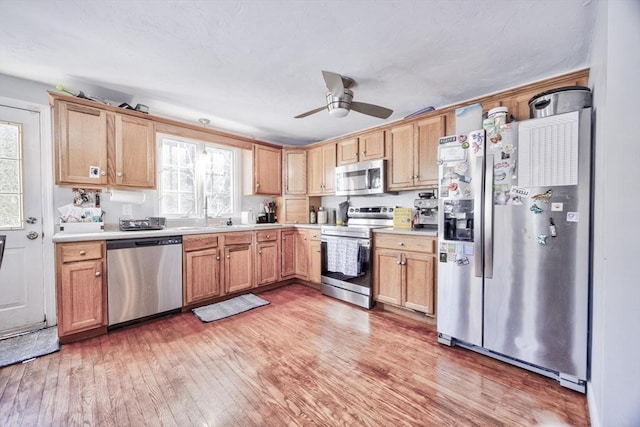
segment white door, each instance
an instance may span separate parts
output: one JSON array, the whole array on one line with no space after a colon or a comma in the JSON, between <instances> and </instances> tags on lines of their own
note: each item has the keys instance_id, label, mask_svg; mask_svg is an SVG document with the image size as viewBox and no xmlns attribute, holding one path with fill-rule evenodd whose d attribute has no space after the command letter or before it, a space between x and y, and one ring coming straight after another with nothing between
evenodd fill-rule
<instances>
[{"instance_id":1,"label":"white door","mask_svg":"<svg viewBox=\"0 0 640 427\"><path fill-rule=\"evenodd\" d=\"M43 228L41 167L40 162L40 113L6 106L0 105L0 235L5 235L4 253L0 267L0 336L44 326L43 242L42 237Z\"/></svg>"}]
</instances>

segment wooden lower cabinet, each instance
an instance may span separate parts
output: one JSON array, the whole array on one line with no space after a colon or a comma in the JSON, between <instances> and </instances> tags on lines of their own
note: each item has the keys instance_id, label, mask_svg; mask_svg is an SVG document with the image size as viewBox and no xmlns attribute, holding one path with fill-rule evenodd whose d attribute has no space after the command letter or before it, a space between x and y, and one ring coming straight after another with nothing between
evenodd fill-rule
<instances>
[{"instance_id":1,"label":"wooden lower cabinet","mask_svg":"<svg viewBox=\"0 0 640 427\"><path fill-rule=\"evenodd\" d=\"M255 286L259 286L277 282L280 278L280 261L281 257L280 250L280 230L267 230L256 232L256 279Z\"/></svg>"},{"instance_id":2,"label":"wooden lower cabinet","mask_svg":"<svg viewBox=\"0 0 640 427\"><path fill-rule=\"evenodd\" d=\"M218 236L210 234L203 235L189 235L183 237L183 305L189 305L223 295L224 290L221 278L221 266L220 249L218 246Z\"/></svg>"},{"instance_id":3,"label":"wooden lower cabinet","mask_svg":"<svg viewBox=\"0 0 640 427\"><path fill-rule=\"evenodd\" d=\"M253 237L252 232L239 232L224 234L224 279L225 285L224 289L227 294L234 293L251 289L254 284L254 254Z\"/></svg>"},{"instance_id":4,"label":"wooden lower cabinet","mask_svg":"<svg viewBox=\"0 0 640 427\"><path fill-rule=\"evenodd\" d=\"M309 281L317 284L321 283L321 240L311 240L309 244L309 251L308 255L309 257L308 268L309 266L308 275L308 279Z\"/></svg>"},{"instance_id":5,"label":"wooden lower cabinet","mask_svg":"<svg viewBox=\"0 0 640 427\"><path fill-rule=\"evenodd\" d=\"M296 268L295 263L296 259L295 256L297 233L295 229L289 229L281 231L281 259L280 278L284 280L294 277L296 273Z\"/></svg>"},{"instance_id":6,"label":"wooden lower cabinet","mask_svg":"<svg viewBox=\"0 0 640 427\"><path fill-rule=\"evenodd\" d=\"M56 280L57 296L58 332L61 341L65 342L64 338L75 334L84 333L90 337L92 330L96 335L106 332L107 320L107 300L105 271L106 253L105 241L88 241L86 242L60 243L56 244L57 276Z\"/></svg>"},{"instance_id":7,"label":"wooden lower cabinet","mask_svg":"<svg viewBox=\"0 0 640 427\"><path fill-rule=\"evenodd\" d=\"M295 267L295 276L306 281L308 279L309 263L309 234L307 230L297 229L295 236L295 259L294 263Z\"/></svg>"},{"instance_id":8,"label":"wooden lower cabinet","mask_svg":"<svg viewBox=\"0 0 640 427\"><path fill-rule=\"evenodd\" d=\"M431 316L435 315L435 272L436 268L435 247L435 239L431 237L410 236L402 235L385 235L378 233L374 239L374 299L377 301L403 307L422 312Z\"/></svg>"}]
</instances>

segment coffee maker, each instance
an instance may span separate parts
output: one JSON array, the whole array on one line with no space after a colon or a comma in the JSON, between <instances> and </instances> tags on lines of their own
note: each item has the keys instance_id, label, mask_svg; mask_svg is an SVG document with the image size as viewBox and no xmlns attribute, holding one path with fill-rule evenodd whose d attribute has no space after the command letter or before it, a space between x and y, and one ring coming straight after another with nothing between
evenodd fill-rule
<instances>
[{"instance_id":1,"label":"coffee maker","mask_svg":"<svg viewBox=\"0 0 640 427\"><path fill-rule=\"evenodd\" d=\"M437 190L434 190L426 192L422 192L418 194L419 198L414 200L414 206L416 209L416 217L414 221L414 228L437 229L438 225L438 205Z\"/></svg>"}]
</instances>

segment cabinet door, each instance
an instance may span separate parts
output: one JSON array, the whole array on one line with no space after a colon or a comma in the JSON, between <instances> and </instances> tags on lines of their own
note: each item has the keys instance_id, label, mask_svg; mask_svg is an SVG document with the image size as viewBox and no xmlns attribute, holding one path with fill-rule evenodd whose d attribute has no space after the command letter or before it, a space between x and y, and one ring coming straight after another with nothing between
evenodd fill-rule
<instances>
[{"instance_id":1,"label":"cabinet door","mask_svg":"<svg viewBox=\"0 0 640 427\"><path fill-rule=\"evenodd\" d=\"M246 245L237 245L225 246L224 251L225 280L226 288L225 286L226 293L233 293L246 290L253 287L254 269L252 245L248 244Z\"/></svg>"},{"instance_id":2,"label":"cabinet door","mask_svg":"<svg viewBox=\"0 0 640 427\"><path fill-rule=\"evenodd\" d=\"M323 163L323 194L328 195L332 195L335 191L335 179L336 157L336 146L335 142L330 144L327 144L322 147Z\"/></svg>"},{"instance_id":3,"label":"cabinet door","mask_svg":"<svg viewBox=\"0 0 640 427\"><path fill-rule=\"evenodd\" d=\"M319 195L323 194L324 177L323 162L323 151L322 147L316 147L308 150L308 195Z\"/></svg>"},{"instance_id":4,"label":"cabinet door","mask_svg":"<svg viewBox=\"0 0 640 427\"><path fill-rule=\"evenodd\" d=\"M54 110L55 114L56 184L76 184L107 185L107 112L98 109L61 102L56 102Z\"/></svg>"},{"instance_id":5,"label":"cabinet door","mask_svg":"<svg viewBox=\"0 0 640 427\"><path fill-rule=\"evenodd\" d=\"M280 248L277 241L270 241L266 242L261 242L257 244L256 263L257 277L256 286L277 282L280 277Z\"/></svg>"},{"instance_id":6,"label":"cabinet door","mask_svg":"<svg viewBox=\"0 0 640 427\"><path fill-rule=\"evenodd\" d=\"M283 165L284 195L306 195L307 191L307 152L304 150L286 150L283 152L284 158Z\"/></svg>"},{"instance_id":7,"label":"cabinet door","mask_svg":"<svg viewBox=\"0 0 640 427\"><path fill-rule=\"evenodd\" d=\"M281 150L276 148L269 147L261 145L254 145L253 152L254 188L253 194L277 195L281 194L282 189L281 176L282 165L281 164Z\"/></svg>"},{"instance_id":8,"label":"cabinet door","mask_svg":"<svg viewBox=\"0 0 640 427\"><path fill-rule=\"evenodd\" d=\"M281 262L280 277L283 279L290 278L296 274L295 262L296 234L296 230L282 230L281 247Z\"/></svg>"},{"instance_id":9,"label":"cabinet door","mask_svg":"<svg viewBox=\"0 0 640 427\"><path fill-rule=\"evenodd\" d=\"M414 162L415 179L414 184L418 186L436 186L438 183L438 166L437 161L438 141L440 137L444 136L445 130L445 115L440 115L417 121L414 127L416 142Z\"/></svg>"},{"instance_id":10,"label":"cabinet door","mask_svg":"<svg viewBox=\"0 0 640 427\"><path fill-rule=\"evenodd\" d=\"M395 127L389 130L387 143L389 147L387 151L390 157L390 164L388 172L388 189L398 189L409 188L414 185L414 173L413 169L414 163L414 154L413 123Z\"/></svg>"},{"instance_id":11,"label":"cabinet door","mask_svg":"<svg viewBox=\"0 0 640 427\"><path fill-rule=\"evenodd\" d=\"M381 159L385 157L385 148L384 131L380 130L375 132L363 135L359 137L359 160L362 161Z\"/></svg>"},{"instance_id":12,"label":"cabinet door","mask_svg":"<svg viewBox=\"0 0 640 427\"><path fill-rule=\"evenodd\" d=\"M358 137L351 138L339 141L336 146L337 154L337 165L343 165L347 164L356 163L359 159L359 146L358 139Z\"/></svg>"},{"instance_id":13,"label":"cabinet door","mask_svg":"<svg viewBox=\"0 0 640 427\"><path fill-rule=\"evenodd\" d=\"M309 244L308 261L308 265L309 269L308 274L308 280L314 283L321 283L321 242L318 240L312 240Z\"/></svg>"},{"instance_id":14,"label":"cabinet door","mask_svg":"<svg viewBox=\"0 0 640 427\"><path fill-rule=\"evenodd\" d=\"M401 252L375 248L374 297L376 301L398 305L402 304L402 269L400 264L401 260Z\"/></svg>"},{"instance_id":15,"label":"cabinet door","mask_svg":"<svg viewBox=\"0 0 640 427\"><path fill-rule=\"evenodd\" d=\"M188 252L184 253L184 265L185 279L183 300L185 305L223 295L223 289L220 278L220 257L218 248L207 249Z\"/></svg>"},{"instance_id":16,"label":"cabinet door","mask_svg":"<svg viewBox=\"0 0 640 427\"><path fill-rule=\"evenodd\" d=\"M91 329L97 327L107 325L104 294L104 267L102 259L66 263L59 266L58 302L59 306L58 318L59 326L59 335L62 336Z\"/></svg>"},{"instance_id":17,"label":"cabinet door","mask_svg":"<svg viewBox=\"0 0 640 427\"><path fill-rule=\"evenodd\" d=\"M296 230L295 247L295 275L302 279L308 279L308 273L309 269L308 265L309 259L309 246L308 233L304 230Z\"/></svg>"},{"instance_id":18,"label":"cabinet door","mask_svg":"<svg viewBox=\"0 0 640 427\"><path fill-rule=\"evenodd\" d=\"M430 315L434 315L434 280L435 260L435 256L418 253L404 252L404 281L406 288L404 306Z\"/></svg>"},{"instance_id":19,"label":"cabinet door","mask_svg":"<svg viewBox=\"0 0 640 427\"><path fill-rule=\"evenodd\" d=\"M146 188L155 188L155 136L154 125L152 121L130 116L116 115L113 119L115 124L115 134L114 141L115 153L109 157L114 159L113 170L110 161L109 177L112 182L119 186Z\"/></svg>"}]
</instances>

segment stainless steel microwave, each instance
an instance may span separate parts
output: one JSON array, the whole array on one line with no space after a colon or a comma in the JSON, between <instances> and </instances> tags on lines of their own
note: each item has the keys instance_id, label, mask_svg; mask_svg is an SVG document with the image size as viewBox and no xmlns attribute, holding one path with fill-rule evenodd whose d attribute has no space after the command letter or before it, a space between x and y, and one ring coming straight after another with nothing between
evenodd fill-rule
<instances>
[{"instance_id":1,"label":"stainless steel microwave","mask_svg":"<svg viewBox=\"0 0 640 427\"><path fill-rule=\"evenodd\" d=\"M381 194L385 193L386 187L386 160L382 159L378 160L362 162L336 167L335 172L335 195L341 196L344 195L364 195Z\"/></svg>"}]
</instances>

